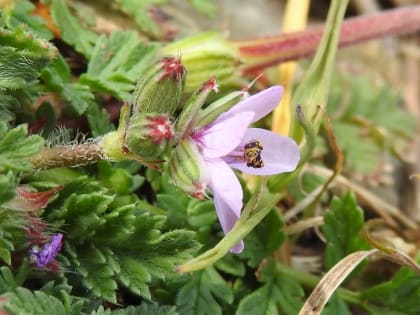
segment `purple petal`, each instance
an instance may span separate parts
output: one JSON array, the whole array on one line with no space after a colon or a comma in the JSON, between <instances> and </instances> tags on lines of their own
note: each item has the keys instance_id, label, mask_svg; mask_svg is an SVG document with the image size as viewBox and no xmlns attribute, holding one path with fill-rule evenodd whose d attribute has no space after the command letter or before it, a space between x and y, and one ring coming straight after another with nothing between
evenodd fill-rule
<instances>
[{"instance_id":1,"label":"purple petal","mask_svg":"<svg viewBox=\"0 0 420 315\"><path fill-rule=\"evenodd\" d=\"M261 158L264 163L264 167L258 168L248 167L244 161L240 161L237 159L231 159L227 156L224 160L232 167L253 175L271 175L279 173L293 171L296 167L300 158L299 149L296 143L291 138L277 134L267 130L256 128L248 128L241 144L243 146L253 140L257 140L262 144L263 148L261 152Z\"/></svg>"},{"instance_id":2,"label":"purple petal","mask_svg":"<svg viewBox=\"0 0 420 315\"><path fill-rule=\"evenodd\" d=\"M44 245L42 249L39 251L32 251L31 255L35 258L37 266L37 267L42 268L49 264L54 260L61 248L61 244L63 235L61 233L57 233L59 234L54 235L50 242Z\"/></svg>"},{"instance_id":3,"label":"purple petal","mask_svg":"<svg viewBox=\"0 0 420 315\"><path fill-rule=\"evenodd\" d=\"M242 188L234 173L228 165L223 161L218 159L208 162L208 166L210 175L210 181L209 186L213 192L215 205L218 218L224 232L226 234L230 231L240 216L241 211L243 204L242 200L243 196ZM242 241L239 241L235 246L230 249L231 252L238 253L242 251L244 246Z\"/></svg>"},{"instance_id":4,"label":"purple petal","mask_svg":"<svg viewBox=\"0 0 420 315\"><path fill-rule=\"evenodd\" d=\"M253 112L243 112L236 115L215 123L209 125L200 130L191 137L197 142L201 149L201 154L206 158L218 158L227 154L236 148L240 143L253 117Z\"/></svg>"},{"instance_id":5,"label":"purple petal","mask_svg":"<svg viewBox=\"0 0 420 315\"><path fill-rule=\"evenodd\" d=\"M232 116L236 115L242 112L248 112L250 111L254 113L254 116L251 123L259 120L270 113L272 111L279 105L281 98L283 94L283 86L273 86L247 98L240 102L234 106L228 111L218 117L216 121L225 119Z\"/></svg>"}]
</instances>

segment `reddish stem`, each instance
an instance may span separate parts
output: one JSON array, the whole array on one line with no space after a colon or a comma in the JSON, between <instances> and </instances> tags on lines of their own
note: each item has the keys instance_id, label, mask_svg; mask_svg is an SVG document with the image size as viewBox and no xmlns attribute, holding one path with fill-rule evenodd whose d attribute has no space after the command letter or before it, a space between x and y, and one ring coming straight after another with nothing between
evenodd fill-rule
<instances>
[{"instance_id":1,"label":"reddish stem","mask_svg":"<svg viewBox=\"0 0 420 315\"><path fill-rule=\"evenodd\" d=\"M248 73L252 73L277 64L284 61L295 60L303 57L307 57L314 54L322 37L324 27L314 27L304 31L286 33L258 39L252 39L235 42L239 50L241 55L245 60L244 72ZM420 5L419 5L385 11L377 14L366 16L362 16L348 19L343 22L340 33L339 47L347 46L372 39L388 36L396 35L413 32L420 30Z\"/></svg>"}]
</instances>

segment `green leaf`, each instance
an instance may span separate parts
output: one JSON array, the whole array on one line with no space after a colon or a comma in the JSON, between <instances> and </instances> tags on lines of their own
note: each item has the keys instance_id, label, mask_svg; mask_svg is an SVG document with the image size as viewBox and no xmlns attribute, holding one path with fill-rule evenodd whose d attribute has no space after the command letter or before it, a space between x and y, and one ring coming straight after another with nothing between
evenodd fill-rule
<instances>
[{"instance_id":1,"label":"green leaf","mask_svg":"<svg viewBox=\"0 0 420 315\"><path fill-rule=\"evenodd\" d=\"M156 304L142 303L142 305L134 307L135 306L130 306L126 308L122 309L112 310L105 310L101 305L98 310L91 313L90 315L178 315L175 309L175 307L158 305Z\"/></svg>"},{"instance_id":2,"label":"green leaf","mask_svg":"<svg viewBox=\"0 0 420 315\"><path fill-rule=\"evenodd\" d=\"M109 37L102 35L96 42L88 67L87 73L80 76L80 82L89 86L94 90L103 91L123 100L129 100L136 81L146 68L154 59L159 49L159 45L155 43L146 43L141 41L135 32L131 31L117 31L112 33Z\"/></svg>"},{"instance_id":3,"label":"green leaf","mask_svg":"<svg viewBox=\"0 0 420 315\"><path fill-rule=\"evenodd\" d=\"M324 215L324 223L321 227L327 242L327 246L325 256L325 263L327 270L333 266L345 256L355 251L368 249L368 245L364 239L359 235L364 223L363 211L358 206L354 195L350 192L340 198L334 198L330 206L330 210L327 210Z\"/></svg>"},{"instance_id":4,"label":"green leaf","mask_svg":"<svg viewBox=\"0 0 420 315\"><path fill-rule=\"evenodd\" d=\"M327 304L321 313L321 315L334 315L338 314L343 315L352 315L346 303L336 294L334 294L329 300Z\"/></svg>"},{"instance_id":5,"label":"green leaf","mask_svg":"<svg viewBox=\"0 0 420 315\"><path fill-rule=\"evenodd\" d=\"M7 301L3 308L7 311L17 315L73 315L80 314L80 305L71 305L72 300L70 296L63 292L63 295L66 295L67 304L63 304L60 300L53 296L48 295L41 291L35 291L33 292L25 288L19 287L13 292L6 293ZM79 310L79 313L75 312Z\"/></svg>"},{"instance_id":6,"label":"green leaf","mask_svg":"<svg viewBox=\"0 0 420 315\"><path fill-rule=\"evenodd\" d=\"M12 171L9 171L5 174L0 174L0 205L12 199L16 194L15 189L18 183L18 178L14 175Z\"/></svg>"},{"instance_id":7,"label":"green leaf","mask_svg":"<svg viewBox=\"0 0 420 315\"><path fill-rule=\"evenodd\" d=\"M378 167L378 160L383 152L375 143L372 138L367 137L363 135L359 127L355 126L356 125L340 122L336 122L334 125L334 130L337 142L345 157L345 167L351 170L363 173L376 171Z\"/></svg>"},{"instance_id":8,"label":"green leaf","mask_svg":"<svg viewBox=\"0 0 420 315\"><path fill-rule=\"evenodd\" d=\"M71 74L70 69L63 57L60 54L57 59L47 68L42 72L42 78L47 88L52 91L60 94L71 106L78 115L83 114L94 101L94 96L91 92L89 86L71 81Z\"/></svg>"},{"instance_id":9,"label":"green leaf","mask_svg":"<svg viewBox=\"0 0 420 315\"><path fill-rule=\"evenodd\" d=\"M8 25L8 27L15 29L23 25L29 30L29 32L35 35L35 37L41 38L47 40L53 39L53 34L49 31L46 25L46 21L39 16L32 14L35 8L34 4L27 0L17 0L13 9Z\"/></svg>"},{"instance_id":10,"label":"green leaf","mask_svg":"<svg viewBox=\"0 0 420 315\"><path fill-rule=\"evenodd\" d=\"M263 270L261 276L261 280L264 284L264 285L243 298L240 302L235 315L275 315L279 314L279 309L281 314L292 315L296 315L303 304L302 300L304 295L304 292L301 286L293 280L282 275L278 270L275 262L271 261Z\"/></svg>"},{"instance_id":11,"label":"green leaf","mask_svg":"<svg viewBox=\"0 0 420 315\"><path fill-rule=\"evenodd\" d=\"M86 113L91 132L93 137L98 137L103 135L116 129L110 122L110 119L108 113L104 108L100 108L97 103L91 102L88 107Z\"/></svg>"},{"instance_id":12,"label":"green leaf","mask_svg":"<svg viewBox=\"0 0 420 315\"><path fill-rule=\"evenodd\" d=\"M28 83L37 79L41 70L56 56L56 49L46 42L36 38L31 34L25 31L23 26L12 31L4 29L0 29L0 42L3 44L0 47L0 89L9 89L14 90L24 88Z\"/></svg>"},{"instance_id":13,"label":"green leaf","mask_svg":"<svg viewBox=\"0 0 420 315\"><path fill-rule=\"evenodd\" d=\"M215 3L214 3L210 0L189 0L189 1L195 9L204 14L205 14L210 17L213 17L216 11L216 8Z\"/></svg>"},{"instance_id":14,"label":"green leaf","mask_svg":"<svg viewBox=\"0 0 420 315\"><path fill-rule=\"evenodd\" d=\"M284 225L277 211L272 210L262 221L245 239L245 248L241 256L242 257L248 259L248 265L255 268L258 267L262 260L265 259L282 244L285 238L285 234L282 229Z\"/></svg>"},{"instance_id":15,"label":"green leaf","mask_svg":"<svg viewBox=\"0 0 420 315\"><path fill-rule=\"evenodd\" d=\"M69 183L61 190L58 198L49 204L44 213L50 223L59 226L65 236L63 241L64 245L61 253L68 259L68 267L75 270L83 276L79 280L95 295L115 303L118 285L123 285L136 294L151 299L150 286L154 279L165 279L173 276L175 267L191 257L191 253L195 251L198 245L194 238L194 233L184 230L162 231L165 221L165 216L152 215L134 203L136 199L133 195L133 203L124 203L115 202L116 196L103 187L101 183L86 177L82 177L78 180ZM107 177L105 172L102 176Z\"/></svg>"},{"instance_id":16,"label":"green leaf","mask_svg":"<svg viewBox=\"0 0 420 315\"><path fill-rule=\"evenodd\" d=\"M163 37L162 30L157 23L153 20L148 12L150 8L154 5L162 4L165 1L161 0L116 0L115 3L118 8L123 12L129 16L133 17L135 21L142 31L152 37L157 38Z\"/></svg>"},{"instance_id":17,"label":"green leaf","mask_svg":"<svg viewBox=\"0 0 420 315\"><path fill-rule=\"evenodd\" d=\"M6 266L0 267L0 295L8 292L13 291L18 287L23 285L27 278L29 273L29 265L25 259L23 262L17 269L15 268L12 269Z\"/></svg>"},{"instance_id":18,"label":"green leaf","mask_svg":"<svg viewBox=\"0 0 420 315\"><path fill-rule=\"evenodd\" d=\"M361 292L361 298L372 306L372 314L379 315L384 314L388 315L397 314L413 315L420 314L420 276L406 268L402 268L388 281L384 282L366 290Z\"/></svg>"},{"instance_id":19,"label":"green leaf","mask_svg":"<svg viewBox=\"0 0 420 315\"><path fill-rule=\"evenodd\" d=\"M97 38L96 34L86 29L74 15L70 11L67 5L65 0L51 0L51 12L55 25L57 25L61 31L61 36L62 40L71 45L79 52L83 54L86 57L91 57L93 48L95 44Z\"/></svg>"},{"instance_id":20,"label":"green leaf","mask_svg":"<svg viewBox=\"0 0 420 315\"><path fill-rule=\"evenodd\" d=\"M233 299L233 295L230 288L219 274L211 267L204 270L194 273L189 281L185 285L181 287L176 298L177 310L184 315L215 315L222 314L222 308L217 300L219 300L225 303L232 303Z\"/></svg>"},{"instance_id":21,"label":"green leaf","mask_svg":"<svg viewBox=\"0 0 420 315\"><path fill-rule=\"evenodd\" d=\"M7 170L18 171L27 171L31 169L31 165L27 158L34 155L39 152L42 147L44 142L43 138L35 135L27 136L27 125L21 125L8 131L4 122L0 122L0 174L6 172Z\"/></svg>"}]
</instances>

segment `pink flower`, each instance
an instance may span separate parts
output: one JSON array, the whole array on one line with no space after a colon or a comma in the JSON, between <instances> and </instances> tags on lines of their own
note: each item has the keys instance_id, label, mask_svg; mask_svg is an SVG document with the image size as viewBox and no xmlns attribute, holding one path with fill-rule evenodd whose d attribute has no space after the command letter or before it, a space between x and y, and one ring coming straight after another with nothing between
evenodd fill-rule
<instances>
[{"instance_id":1,"label":"pink flower","mask_svg":"<svg viewBox=\"0 0 420 315\"><path fill-rule=\"evenodd\" d=\"M240 216L243 205L243 192L239 181L231 167L253 175L271 175L291 171L295 169L300 158L298 146L292 139L260 128L249 128L250 124L262 118L268 114L278 105L283 93L283 88L279 86L274 86L245 99L220 116L213 122L191 133L190 138L196 145L202 161L203 161L206 182L196 186L203 190L207 187L212 191L218 218L225 234L229 232ZM242 240L232 248L231 252L240 253L244 246ZM201 192L196 191L195 195L199 196Z\"/></svg>"}]
</instances>

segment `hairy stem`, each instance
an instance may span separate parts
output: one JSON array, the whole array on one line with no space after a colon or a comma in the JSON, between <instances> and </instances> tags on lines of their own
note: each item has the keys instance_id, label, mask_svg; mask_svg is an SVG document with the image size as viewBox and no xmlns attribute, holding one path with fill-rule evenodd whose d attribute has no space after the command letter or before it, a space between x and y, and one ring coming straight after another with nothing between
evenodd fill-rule
<instances>
[{"instance_id":1,"label":"hairy stem","mask_svg":"<svg viewBox=\"0 0 420 315\"><path fill-rule=\"evenodd\" d=\"M48 148L44 148L35 156L31 157L30 161L36 170L41 170L59 167L74 167L93 163L106 158L101 141L97 140L91 142L71 145L59 146Z\"/></svg>"},{"instance_id":2,"label":"hairy stem","mask_svg":"<svg viewBox=\"0 0 420 315\"><path fill-rule=\"evenodd\" d=\"M324 28L322 27L314 27L304 31L285 33L269 37L239 41L234 42L245 61L244 72L249 73L256 72L284 61L294 60L313 55L319 44ZM373 15L363 16L348 19L343 22L340 33L339 47L347 46L377 38L413 32L420 30L420 5L416 5L387 11Z\"/></svg>"}]
</instances>

